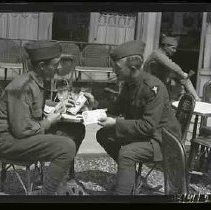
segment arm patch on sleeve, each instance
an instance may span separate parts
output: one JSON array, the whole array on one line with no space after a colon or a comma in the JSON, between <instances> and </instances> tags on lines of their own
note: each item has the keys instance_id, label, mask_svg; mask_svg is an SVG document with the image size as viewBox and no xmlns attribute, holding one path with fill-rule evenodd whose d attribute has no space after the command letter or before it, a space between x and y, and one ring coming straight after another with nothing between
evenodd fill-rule
<instances>
[{"instance_id":1,"label":"arm patch on sleeve","mask_svg":"<svg viewBox=\"0 0 211 210\"><path fill-rule=\"evenodd\" d=\"M156 96L158 94L159 88L158 86L154 86L153 85L152 90Z\"/></svg>"}]
</instances>

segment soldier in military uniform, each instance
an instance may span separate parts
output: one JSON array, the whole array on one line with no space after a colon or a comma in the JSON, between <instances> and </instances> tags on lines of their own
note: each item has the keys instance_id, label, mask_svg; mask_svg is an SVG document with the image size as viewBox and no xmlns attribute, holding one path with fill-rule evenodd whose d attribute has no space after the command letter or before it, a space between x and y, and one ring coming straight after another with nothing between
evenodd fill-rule
<instances>
[{"instance_id":1,"label":"soldier in military uniform","mask_svg":"<svg viewBox=\"0 0 211 210\"><path fill-rule=\"evenodd\" d=\"M0 156L10 160L35 162L38 161L45 161L50 162L44 181L43 186L39 194L55 194L70 169L77 150L83 139L85 134L85 130L84 126L74 126L69 127L59 124L63 107L56 112L48 115L47 117L43 118L43 112L45 101L45 94L46 90L45 85L47 81L51 80L56 72L60 61L61 47L57 42L39 41L32 43L26 43L25 48L31 61L33 69L30 71L14 79L5 89L0 101Z\"/></svg>"},{"instance_id":2,"label":"soldier in military uniform","mask_svg":"<svg viewBox=\"0 0 211 210\"><path fill-rule=\"evenodd\" d=\"M110 56L113 62L114 70L117 76L117 80L124 81L124 84L117 101L108 108L108 113L119 116L120 114L123 116L115 118L111 117L101 118L98 123L103 126L96 134L97 140L99 143L105 150L118 164L117 181L115 192L118 194L131 194L135 181L135 168L136 162L154 161L158 161L162 160L161 145L162 140L161 133L163 126L179 138L181 137L181 133L179 124L172 111L167 90L164 84L156 77L142 70L143 56L145 45L142 41L130 41L119 46L114 49Z\"/></svg>"},{"instance_id":3,"label":"soldier in military uniform","mask_svg":"<svg viewBox=\"0 0 211 210\"><path fill-rule=\"evenodd\" d=\"M185 88L185 90L194 96L196 100L200 100L189 78L189 75L182 70L180 66L175 63L170 59L176 51L176 50L178 43L177 39L174 37L166 36L164 34L161 40L161 47L158 49L153 51L146 60L143 67L144 71L150 72L152 74L157 77L167 86L167 90L169 91L170 98L173 100L178 100L184 91L183 89Z\"/></svg>"}]
</instances>

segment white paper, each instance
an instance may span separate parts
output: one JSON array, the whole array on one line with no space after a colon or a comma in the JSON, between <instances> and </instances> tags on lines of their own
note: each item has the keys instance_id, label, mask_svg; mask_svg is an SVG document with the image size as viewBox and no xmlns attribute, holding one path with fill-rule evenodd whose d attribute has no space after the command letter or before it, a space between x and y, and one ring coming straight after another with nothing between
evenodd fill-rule
<instances>
[{"instance_id":1,"label":"white paper","mask_svg":"<svg viewBox=\"0 0 211 210\"><path fill-rule=\"evenodd\" d=\"M44 111L45 113L49 114L54 112L55 111L55 107L50 106L46 105L45 104Z\"/></svg>"},{"instance_id":2,"label":"white paper","mask_svg":"<svg viewBox=\"0 0 211 210\"><path fill-rule=\"evenodd\" d=\"M106 110L107 109L96 109L98 110L94 110L86 111L82 112L82 114L85 126L86 125L91 124L98 123L98 120L103 117L107 117Z\"/></svg>"},{"instance_id":3,"label":"white paper","mask_svg":"<svg viewBox=\"0 0 211 210\"><path fill-rule=\"evenodd\" d=\"M73 122L78 123L76 122L80 123L78 122L82 123L83 122L83 118L82 115L75 115L77 116L68 114L63 114L61 115L62 119L62 120L70 122Z\"/></svg>"}]
</instances>

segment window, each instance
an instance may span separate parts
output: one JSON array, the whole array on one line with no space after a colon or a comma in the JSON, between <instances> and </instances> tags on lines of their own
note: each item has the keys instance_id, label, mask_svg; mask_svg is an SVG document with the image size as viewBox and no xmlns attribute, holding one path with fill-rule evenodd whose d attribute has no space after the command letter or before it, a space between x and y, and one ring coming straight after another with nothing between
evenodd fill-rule
<instances>
[{"instance_id":1,"label":"window","mask_svg":"<svg viewBox=\"0 0 211 210\"><path fill-rule=\"evenodd\" d=\"M136 23L137 15L136 13L132 14L114 13L95 13L95 17L93 22L90 24L93 24L94 31L93 35L90 40L90 42L105 44L111 44L118 45L128 41L134 40Z\"/></svg>"}]
</instances>

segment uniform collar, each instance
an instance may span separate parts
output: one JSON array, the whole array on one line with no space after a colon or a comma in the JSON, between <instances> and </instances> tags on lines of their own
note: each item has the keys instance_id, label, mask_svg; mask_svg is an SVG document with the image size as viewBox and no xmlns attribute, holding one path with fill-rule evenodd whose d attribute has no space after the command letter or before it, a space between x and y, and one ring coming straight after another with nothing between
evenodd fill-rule
<instances>
[{"instance_id":1,"label":"uniform collar","mask_svg":"<svg viewBox=\"0 0 211 210\"><path fill-rule=\"evenodd\" d=\"M133 87L131 86L135 87L139 86L142 82L143 84L144 77L145 79L145 74L143 70L141 68L139 75L131 80L132 81L127 82L128 87Z\"/></svg>"},{"instance_id":2,"label":"uniform collar","mask_svg":"<svg viewBox=\"0 0 211 210\"><path fill-rule=\"evenodd\" d=\"M32 71L30 71L29 74L34 81L36 82L39 87L44 88L44 84L43 79L39 76L38 75L36 72Z\"/></svg>"}]
</instances>

